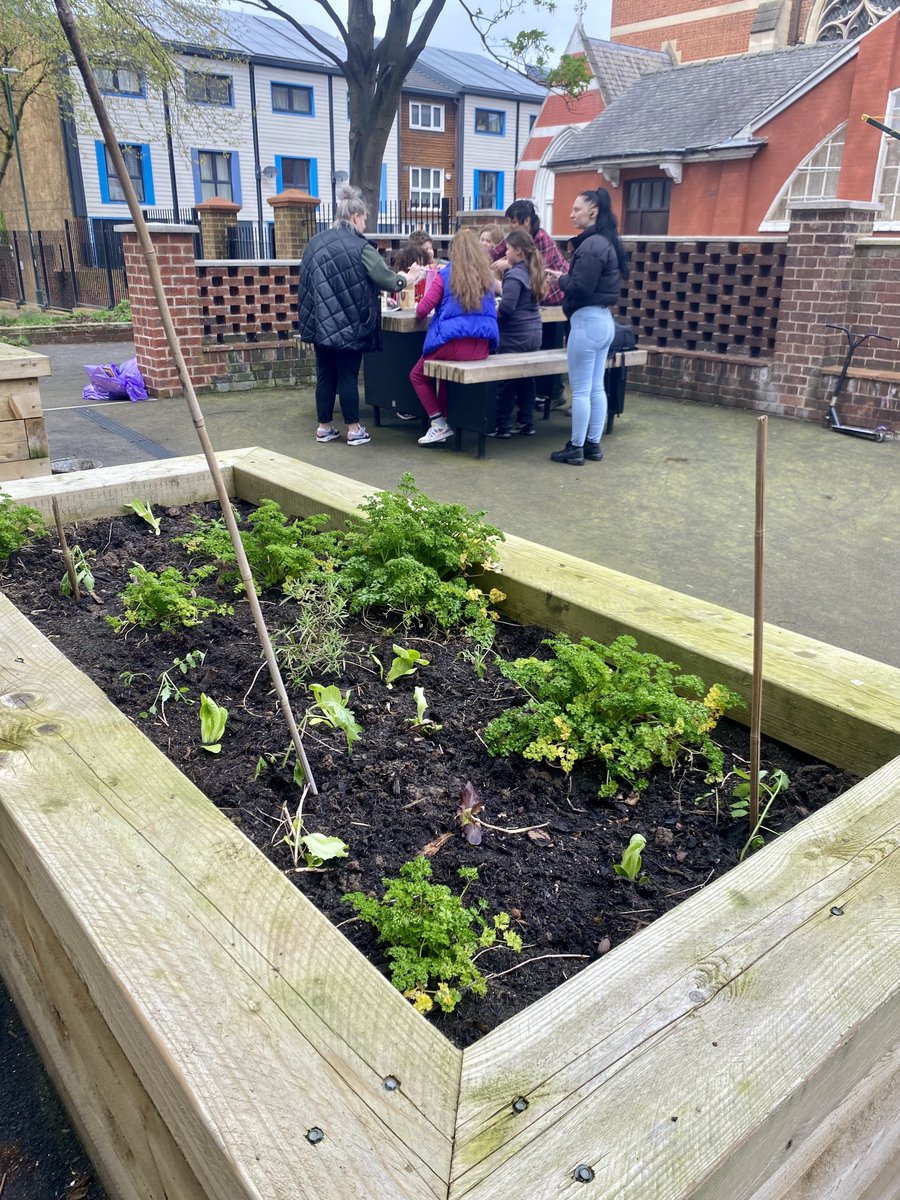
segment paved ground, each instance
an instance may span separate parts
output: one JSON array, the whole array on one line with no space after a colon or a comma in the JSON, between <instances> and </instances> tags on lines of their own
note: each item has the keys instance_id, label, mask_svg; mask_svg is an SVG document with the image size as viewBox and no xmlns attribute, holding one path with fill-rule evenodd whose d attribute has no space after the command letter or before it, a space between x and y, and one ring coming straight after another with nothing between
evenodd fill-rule
<instances>
[{"instance_id":1,"label":"paved ground","mask_svg":"<svg viewBox=\"0 0 900 1200\"><path fill-rule=\"evenodd\" d=\"M490 520L506 530L628 573L747 613L751 607L756 416L747 412L633 395L606 446L604 463L575 468L550 463L549 452L565 443L569 421L559 412L539 424L537 437L489 444L486 460L474 459L472 438L460 455L447 446L419 448L416 429L400 421L374 430L370 445L350 448L341 442L314 444L314 402L310 390L262 390L200 397L213 441L221 450L259 444L344 473L376 487L392 487L407 469L428 494L486 509ZM851 439L812 424L771 417L768 428L766 617L770 622L900 666L900 638L897 633L900 586L900 444ZM46 347L55 374L42 386L52 457L88 458L107 465L199 452L195 434L183 400L83 405L83 362L122 361L132 350L119 343L84 347Z\"/></svg>"}]
</instances>

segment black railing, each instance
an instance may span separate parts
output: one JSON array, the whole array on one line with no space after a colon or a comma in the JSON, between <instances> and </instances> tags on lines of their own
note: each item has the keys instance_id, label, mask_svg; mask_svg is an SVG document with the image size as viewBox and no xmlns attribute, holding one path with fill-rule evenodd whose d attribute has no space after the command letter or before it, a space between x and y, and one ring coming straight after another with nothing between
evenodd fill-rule
<instances>
[{"instance_id":1,"label":"black railing","mask_svg":"<svg viewBox=\"0 0 900 1200\"><path fill-rule=\"evenodd\" d=\"M122 219L94 220L86 218L64 219L61 230L33 229L31 244L26 230L12 230L0 247L0 298L18 302L36 302L39 289L47 306L69 310L81 307L112 308L127 296L121 238L112 230ZM38 289L34 288L32 275L36 275Z\"/></svg>"}]
</instances>

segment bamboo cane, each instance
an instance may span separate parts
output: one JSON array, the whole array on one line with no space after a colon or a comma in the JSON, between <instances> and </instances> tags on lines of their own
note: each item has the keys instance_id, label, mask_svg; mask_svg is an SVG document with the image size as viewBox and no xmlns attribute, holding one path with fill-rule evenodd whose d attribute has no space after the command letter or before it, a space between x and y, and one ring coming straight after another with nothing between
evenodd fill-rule
<instances>
[{"instance_id":1,"label":"bamboo cane","mask_svg":"<svg viewBox=\"0 0 900 1200\"><path fill-rule=\"evenodd\" d=\"M80 588L65 535L58 500L54 497L51 501L52 508L61 550L73 597L76 600L80 600Z\"/></svg>"},{"instance_id":2,"label":"bamboo cane","mask_svg":"<svg viewBox=\"0 0 900 1200\"><path fill-rule=\"evenodd\" d=\"M760 755L763 667L764 608L765 491L767 428L767 416L760 416L757 420L755 507L754 574L753 637L753 669L751 715L749 825L751 831L755 830L759 819Z\"/></svg>"},{"instance_id":3,"label":"bamboo cane","mask_svg":"<svg viewBox=\"0 0 900 1200\"><path fill-rule=\"evenodd\" d=\"M216 492L237 559L238 567L271 679L309 790L314 795L318 793L275 656L223 478L207 431L205 422L172 319L163 285L156 254L111 122L93 74L68 0L54 0L57 13L100 127L107 151L126 200L141 248L166 340L181 381L186 402L215 486Z\"/></svg>"}]
</instances>

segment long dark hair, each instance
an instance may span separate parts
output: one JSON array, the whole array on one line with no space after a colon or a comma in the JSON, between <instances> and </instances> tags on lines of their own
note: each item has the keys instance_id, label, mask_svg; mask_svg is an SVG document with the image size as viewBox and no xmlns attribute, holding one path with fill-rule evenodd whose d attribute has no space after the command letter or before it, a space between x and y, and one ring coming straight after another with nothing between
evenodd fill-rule
<instances>
[{"instance_id":1,"label":"long dark hair","mask_svg":"<svg viewBox=\"0 0 900 1200\"><path fill-rule=\"evenodd\" d=\"M607 190L603 188L584 191L579 194L587 200L589 204L597 209L597 217L593 231L606 238L610 243L616 255L622 280L627 280L629 276L629 266L627 256L618 235L617 222L612 210L610 196Z\"/></svg>"}]
</instances>

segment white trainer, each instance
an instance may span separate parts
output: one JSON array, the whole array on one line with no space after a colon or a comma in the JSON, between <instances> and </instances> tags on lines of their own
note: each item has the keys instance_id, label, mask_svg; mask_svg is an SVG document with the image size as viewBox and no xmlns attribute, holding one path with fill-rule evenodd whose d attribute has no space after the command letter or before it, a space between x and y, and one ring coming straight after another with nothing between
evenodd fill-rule
<instances>
[{"instance_id":1,"label":"white trainer","mask_svg":"<svg viewBox=\"0 0 900 1200\"><path fill-rule=\"evenodd\" d=\"M438 425L432 424L423 436L418 439L419 445L430 445L439 443L453 437L454 431L448 424Z\"/></svg>"}]
</instances>

